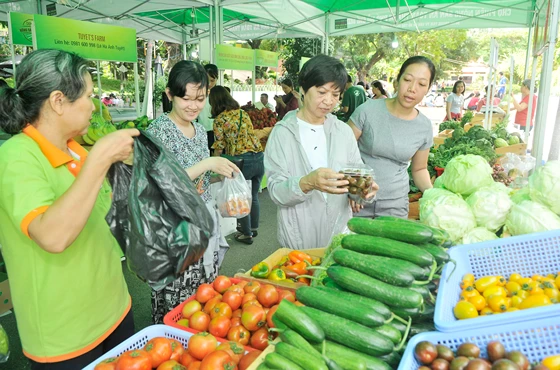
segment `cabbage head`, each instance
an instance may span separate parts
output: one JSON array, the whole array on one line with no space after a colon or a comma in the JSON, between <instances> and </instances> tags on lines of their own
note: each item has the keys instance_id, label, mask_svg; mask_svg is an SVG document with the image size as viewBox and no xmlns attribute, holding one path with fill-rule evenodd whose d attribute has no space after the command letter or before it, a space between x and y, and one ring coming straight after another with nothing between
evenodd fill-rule
<instances>
[{"instance_id":1,"label":"cabbage head","mask_svg":"<svg viewBox=\"0 0 560 370\"><path fill-rule=\"evenodd\" d=\"M492 177L493 172L491 167L483 157L476 155L469 154L465 155L460 155L455 157L449 161L445 168L445 172L442 174L444 187L449 190L455 193L460 194L466 197L483 187L491 185L494 181Z\"/></svg>"},{"instance_id":2,"label":"cabbage head","mask_svg":"<svg viewBox=\"0 0 560 370\"><path fill-rule=\"evenodd\" d=\"M526 200L518 204L513 205L510 212L507 217L505 224L509 233L514 236L539 232L557 229L560 229L560 217L559 217L544 205L533 201Z\"/></svg>"},{"instance_id":3,"label":"cabbage head","mask_svg":"<svg viewBox=\"0 0 560 370\"><path fill-rule=\"evenodd\" d=\"M464 235L468 232L476 227L476 220L471 210L462 197L447 190L434 188L427 190L419 201L420 205L420 221L425 224L444 230L449 234L452 241L460 244Z\"/></svg>"},{"instance_id":4,"label":"cabbage head","mask_svg":"<svg viewBox=\"0 0 560 370\"><path fill-rule=\"evenodd\" d=\"M467 233L463 238L462 244L472 244L485 241L497 239L499 238L495 234L483 227L476 227Z\"/></svg>"},{"instance_id":5,"label":"cabbage head","mask_svg":"<svg viewBox=\"0 0 560 370\"><path fill-rule=\"evenodd\" d=\"M549 161L543 166L537 169L529 178L529 186L528 184L531 199L548 207L556 214L560 215L560 161Z\"/></svg>"},{"instance_id":6,"label":"cabbage head","mask_svg":"<svg viewBox=\"0 0 560 370\"><path fill-rule=\"evenodd\" d=\"M506 186L502 188L495 186L489 186L476 191L469 196L466 200L472 211L476 220L477 226L483 227L492 232L496 232L505 224L506 218L511 208L513 203L508 195Z\"/></svg>"},{"instance_id":7,"label":"cabbage head","mask_svg":"<svg viewBox=\"0 0 560 370\"><path fill-rule=\"evenodd\" d=\"M439 177L437 177L433 185L434 189L435 188L445 189L445 188L443 184L443 177L441 176Z\"/></svg>"},{"instance_id":8,"label":"cabbage head","mask_svg":"<svg viewBox=\"0 0 560 370\"><path fill-rule=\"evenodd\" d=\"M512 199L513 203L518 204L526 200L531 200L529 188L528 187L524 187L514 192L510 195L511 201Z\"/></svg>"}]
</instances>

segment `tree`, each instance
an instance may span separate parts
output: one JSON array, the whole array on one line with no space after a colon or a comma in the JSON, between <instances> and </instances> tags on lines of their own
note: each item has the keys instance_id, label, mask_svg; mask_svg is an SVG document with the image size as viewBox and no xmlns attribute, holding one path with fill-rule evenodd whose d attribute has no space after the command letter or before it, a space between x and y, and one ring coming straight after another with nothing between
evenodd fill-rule
<instances>
[{"instance_id":1,"label":"tree","mask_svg":"<svg viewBox=\"0 0 560 370\"><path fill-rule=\"evenodd\" d=\"M281 42L282 46L281 57L283 60L283 66L286 71L285 77L290 78L294 84L294 88L297 88L297 77L299 73L300 65L300 61L302 57L312 57L316 55L320 49L321 40L305 38L296 38L294 39L283 39Z\"/></svg>"}]
</instances>

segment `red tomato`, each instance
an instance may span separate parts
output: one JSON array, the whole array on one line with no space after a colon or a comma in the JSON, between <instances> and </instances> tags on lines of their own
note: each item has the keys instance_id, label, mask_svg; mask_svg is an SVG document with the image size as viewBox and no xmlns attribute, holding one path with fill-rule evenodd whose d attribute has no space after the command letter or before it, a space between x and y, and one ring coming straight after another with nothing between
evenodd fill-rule
<instances>
[{"instance_id":1,"label":"red tomato","mask_svg":"<svg viewBox=\"0 0 560 370\"><path fill-rule=\"evenodd\" d=\"M232 310L236 310L241 306L243 298L243 296L237 292L229 290L228 291L224 293L222 300L222 301L226 303L230 306Z\"/></svg>"},{"instance_id":2,"label":"red tomato","mask_svg":"<svg viewBox=\"0 0 560 370\"><path fill-rule=\"evenodd\" d=\"M248 345L251 334L250 333L246 328L241 325L233 327L231 327L227 334L227 339L231 341L237 342L243 345Z\"/></svg>"},{"instance_id":3,"label":"red tomato","mask_svg":"<svg viewBox=\"0 0 560 370\"><path fill-rule=\"evenodd\" d=\"M187 349L188 353L194 358L198 360L202 360L205 356L214 351L218 347L218 342L216 338L212 335L206 332L202 332L194 335L189 338Z\"/></svg>"},{"instance_id":4,"label":"red tomato","mask_svg":"<svg viewBox=\"0 0 560 370\"><path fill-rule=\"evenodd\" d=\"M150 355L146 351L142 350L132 350L121 354L117 361L116 370L152 370L152 363Z\"/></svg>"},{"instance_id":5,"label":"red tomato","mask_svg":"<svg viewBox=\"0 0 560 370\"><path fill-rule=\"evenodd\" d=\"M242 309L243 310L250 306L257 306L262 308L262 305L255 299L256 300L251 300L243 304Z\"/></svg>"},{"instance_id":6,"label":"red tomato","mask_svg":"<svg viewBox=\"0 0 560 370\"><path fill-rule=\"evenodd\" d=\"M157 370L186 370L186 367L174 360L168 360L157 367Z\"/></svg>"},{"instance_id":7,"label":"red tomato","mask_svg":"<svg viewBox=\"0 0 560 370\"><path fill-rule=\"evenodd\" d=\"M243 356L240 361L238 365L238 369L241 370L247 370L249 367L263 351L255 350L254 351L250 351Z\"/></svg>"},{"instance_id":8,"label":"red tomato","mask_svg":"<svg viewBox=\"0 0 560 370\"><path fill-rule=\"evenodd\" d=\"M224 316L228 318L229 320L232 316L232 310L230 306L226 303L224 302L220 302L215 305L212 310L210 314L211 318L213 319L216 317L220 316Z\"/></svg>"},{"instance_id":9,"label":"red tomato","mask_svg":"<svg viewBox=\"0 0 560 370\"><path fill-rule=\"evenodd\" d=\"M171 360L179 361L181 357L185 350L182 344L178 341L174 339L169 339L169 340L171 344L172 353L170 359Z\"/></svg>"},{"instance_id":10,"label":"red tomato","mask_svg":"<svg viewBox=\"0 0 560 370\"><path fill-rule=\"evenodd\" d=\"M279 295L278 301L279 303L282 299L286 299L290 301L291 302L295 302L296 299L295 298L294 293L288 290L280 290Z\"/></svg>"},{"instance_id":11,"label":"red tomato","mask_svg":"<svg viewBox=\"0 0 560 370\"><path fill-rule=\"evenodd\" d=\"M249 301L253 300L257 300L257 298L256 294L252 293L246 293L242 298L242 305Z\"/></svg>"},{"instance_id":12,"label":"red tomato","mask_svg":"<svg viewBox=\"0 0 560 370\"><path fill-rule=\"evenodd\" d=\"M231 280L227 277L222 275L220 276L219 276L214 280L213 285L214 290L218 292L219 293L223 294L232 284Z\"/></svg>"},{"instance_id":13,"label":"red tomato","mask_svg":"<svg viewBox=\"0 0 560 370\"><path fill-rule=\"evenodd\" d=\"M183 306L182 313L182 317L188 319L196 312L202 310L202 306L199 301L193 300L189 302L188 302Z\"/></svg>"},{"instance_id":14,"label":"red tomato","mask_svg":"<svg viewBox=\"0 0 560 370\"><path fill-rule=\"evenodd\" d=\"M223 350L225 351L229 354L236 365L238 364L240 360L243 356L245 352L245 349L240 344L233 341L228 341L230 342L220 344L216 350L219 351L219 350Z\"/></svg>"},{"instance_id":15,"label":"red tomato","mask_svg":"<svg viewBox=\"0 0 560 370\"><path fill-rule=\"evenodd\" d=\"M190 365L195 359L189 354L187 350L185 350L181 356L179 362L181 364L186 367Z\"/></svg>"},{"instance_id":16,"label":"red tomato","mask_svg":"<svg viewBox=\"0 0 560 370\"><path fill-rule=\"evenodd\" d=\"M278 307L278 305L275 305L271 307L266 316L266 321L269 328L273 328L275 327L272 320L272 316L273 316Z\"/></svg>"},{"instance_id":17,"label":"red tomato","mask_svg":"<svg viewBox=\"0 0 560 370\"><path fill-rule=\"evenodd\" d=\"M194 361L188 366L187 370L200 370L201 362L202 361Z\"/></svg>"},{"instance_id":18,"label":"red tomato","mask_svg":"<svg viewBox=\"0 0 560 370\"><path fill-rule=\"evenodd\" d=\"M241 318L242 311L241 309L238 309L234 310L232 314L232 318L238 317Z\"/></svg>"},{"instance_id":19,"label":"red tomato","mask_svg":"<svg viewBox=\"0 0 560 370\"><path fill-rule=\"evenodd\" d=\"M209 325L208 330L211 334L217 337L224 338L226 337L231 325L230 319L224 316L218 316L211 320Z\"/></svg>"},{"instance_id":20,"label":"red tomato","mask_svg":"<svg viewBox=\"0 0 560 370\"><path fill-rule=\"evenodd\" d=\"M264 314L264 310L260 307L254 305L250 306L243 310L241 321L243 326L250 331L254 331L258 329L264 325L266 321L266 318Z\"/></svg>"},{"instance_id":21,"label":"red tomato","mask_svg":"<svg viewBox=\"0 0 560 370\"><path fill-rule=\"evenodd\" d=\"M118 358L116 357L112 357L102 361L95 366L94 370L114 370L116 369L116 365Z\"/></svg>"},{"instance_id":22,"label":"red tomato","mask_svg":"<svg viewBox=\"0 0 560 370\"><path fill-rule=\"evenodd\" d=\"M240 326L241 324L241 318L239 317L234 317L230 319L231 325L232 328L236 326Z\"/></svg>"},{"instance_id":23,"label":"red tomato","mask_svg":"<svg viewBox=\"0 0 560 370\"><path fill-rule=\"evenodd\" d=\"M278 303L279 295L277 289L273 286L269 284L264 284L259 290L257 294L257 298L260 303L265 307L270 307Z\"/></svg>"},{"instance_id":24,"label":"red tomato","mask_svg":"<svg viewBox=\"0 0 560 370\"><path fill-rule=\"evenodd\" d=\"M255 281L251 281L246 284L244 288L245 293L253 293L256 295L260 289L261 285L259 282Z\"/></svg>"},{"instance_id":25,"label":"red tomato","mask_svg":"<svg viewBox=\"0 0 560 370\"><path fill-rule=\"evenodd\" d=\"M201 284L197 290L196 296L196 300L200 302L201 303L205 303L216 295L216 292L211 284L203 283L205 284Z\"/></svg>"},{"instance_id":26,"label":"red tomato","mask_svg":"<svg viewBox=\"0 0 560 370\"><path fill-rule=\"evenodd\" d=\"M222 301L221 297L214 297L209 300L208 300L204 306L203 311L204 312L208 314L210 314L215 306L217 304L221 302Z\"/></svg>"},{"instance_id":27,"label":"red tomato","mask_svg":"<svg viewBox=\"0 0 560 370\"><path fill-rule=\"evenodd\" d=\"M164 362L169 360L171 356L172 352L171 343L167 338L163 337L157 337L148 341L146 345L144 346L144 350L150 355L152 362L152 367L156 368Z\"/></svg>"},{"instance_id":28,"label":"red tomato","mask_svg":"<svg viewBox=\"0 0 560 370\"><path fill-rule=\"evenodd\" d=\"M233 361L230 355L225 351L219 350L221 351L216 351L211 353L204 358L200 366L200 370L232 370L236 368L236 364Z\"/></svg>"},{"instance_id":29,"label":"red tomato","mask_svg":"<svg viewBox=\"0 0 560 370\"><path fill-rule=\"evenodd\" d=\"M243 287L239 286L241 285L235 284L237 285L233 285L226 291L230 291L238 293L242 296L245 294Z\"/></svg>"},{"instance_id":30,"label":"red tomato","mask_svg":"<svg viewBox=\"0 0 560 370\"><path fill-rule=\"evenodd\" d=\"M250 339L250 346L254 348L260 350L264 350L269 344L267 342L273 338L269 337L268 329L264 327L262 327L253 333Z\"/></svg>"},{"instance_id":31,"label":"red tomato","mask_svg":"<svg viewBox=\"0 0 560 370\"><path fill-rule=\"evenodd\" d=\"M189 327L195 330L202 331L207 331L210 320L210 316L202 311L197 311L199 312L194 313L189 320Z\"/></svg>"},{"instance_id":32,"label":"red tomato","mask_svg":"<svg viewBox=\"0 0 560 370\"><path fill-rule=\"evenodd\" d=\"M238 287L239 285L243 290L244 288L248 283L249 282L245 280L241 280L237 283Z\"/></svg>"}]
</instances>

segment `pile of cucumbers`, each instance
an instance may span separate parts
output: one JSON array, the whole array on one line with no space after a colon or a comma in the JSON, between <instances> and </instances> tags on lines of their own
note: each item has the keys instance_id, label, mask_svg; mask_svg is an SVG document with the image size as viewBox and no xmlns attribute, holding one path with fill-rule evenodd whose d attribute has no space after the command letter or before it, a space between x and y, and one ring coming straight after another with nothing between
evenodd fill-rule
<instances>
[{"instance_id":1,"label":"pile of cucumbers","mask_svg":"<svg viewBox=\"0 0 560 370\"><path fill-rule=\"evenodd\" d=\"M303 369L365 369L376 370L397 368L405 345L410 336L421 332L434 330L433 315L437 286L432 280L438 278L437 274L449 260L445 247L450 246L449 237L446 232L411 221L390 217L380 217L375 219L352 218L347 225L355 234L345 236L341 242L342 248L335 248L332 253L333 264L328 267L323 282L312 287L301 287L296 292L296 299L306 306L302 308L282 301L274 317L282 341L304 350L308 354L320 355L323 361L314 361L315 366L299 362L299 356L288 355L299 351L284 352L285 345L277 346L272 360L278 360L279 354ZM298 367L283 367L267 357L263 369L298 369ZM308 345L290 339L292 330L308 341ZM316 349L311 351L310 346Z\"/></svg>"}]
</instances>

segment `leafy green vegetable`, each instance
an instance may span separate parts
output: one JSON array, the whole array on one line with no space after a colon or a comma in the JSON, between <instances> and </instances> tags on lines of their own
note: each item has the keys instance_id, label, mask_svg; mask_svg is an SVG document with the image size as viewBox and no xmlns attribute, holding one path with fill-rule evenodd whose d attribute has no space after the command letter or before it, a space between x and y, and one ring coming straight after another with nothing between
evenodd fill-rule
<instances>
[{"instance_id":1,"label":"leafy green vegetable","mask_svg":"<svg viewBox=\"0 0 560 370\"><path fill-rule=\"evenodd\" d=\"M485 241L491 240L498 239L497 235L483 227L477 227L468 232L463 238L463 244L472 244Z\"/></svg>"},{"instance_id":2,"label":"leafy green vegetable","mask_svg":"<svg viewBox=\"0 0 560 370\"><path fill-rule=\"evenodd\" d=\"M473 193L477 190L483 187L492 185L494 181L492 177L493 170L487 161L482 156L468 154L454 157L447 165L445 171L441 177L443 177L443 184L445 188L455 193L467 196Z\"/></svg>"},{"instance_id":3,"label":"leafy green vegetable","mask_svg":"<svg viewBox=\"0 0 560 370\"><path fill-rule=\"evenodd\" d=\"M560 229L560 218L547 207L537 202L525 200L518 204L514 204L506 219L506 228L511 235L520 235L551 230Z\"/></svg>"},{"instance_id":4,"label":"leafy green vegetable","mask_svg":"<svg viewBox=\"0 0 560 370\"><path fill-rule=\"evenodd\" d=\"M325 253L323 257L322 262L320 266L326 268L317 270L314 274L314 279L311 280L310 286L323 286L323 281L327 276L326 269L334 263L333 252L343 247L341 245L342 239L348 234L338 234L333 237L329 246L325 249Z\"/></svg>"},{"instance_id":5,"label":"leafy green vegetable","mask_svg":"<svg viewBox=\"0 0 560 370\"><path fill-rule=\"evenodd\" d=\"M460 122L452 120L453 121L445 121L440 124L439 129L440 132L450 129L453 130L460 128L461 128L465 125L462 125Z\"/></svg>"},{"instance_id":6,"label":"leafy green vegetable","mask_svg":"<svg viewBox=\"0 0 560 370\"><path fill-rule=\"evenodd\" d=\"M529 191L531 199L548 207L555 213L560 215L560 161L548 161L545 165L537 169L529 178Z\"/></svg>"},{"instance_id":7,"label":"leafy green vegetable","mask_svg":"<svg viewBox=\"0 0 560 370\"><path fill-rule=\"evenodd\" d=\"M504 224L507 216L512 206L512 202L509 197L507 188L501 183L494 183L494 185L480 189L471 194L466 200L474 215L478 226L494 232L498 231Z\"/></svg>"}]
</instances>

